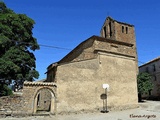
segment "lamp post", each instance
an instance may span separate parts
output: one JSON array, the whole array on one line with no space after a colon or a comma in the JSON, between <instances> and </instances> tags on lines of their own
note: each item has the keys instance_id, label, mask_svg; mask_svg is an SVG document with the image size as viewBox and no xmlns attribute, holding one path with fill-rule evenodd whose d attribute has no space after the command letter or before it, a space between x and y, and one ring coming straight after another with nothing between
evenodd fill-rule
<instances>
[{"instance_id":1,"label":"lamp post","mask_svg":"<svg viewBox=\"0 0 160 120\"><path fill-rule=\"evenodd\" d=\"M104 96L103 103L103 112L105 113L109 112L107 109L107 90L109 89L109 85L107 84L103 84L104 93L103 96ZM104 99L105 101L105 106L104 103Z\"/></svg>"}]
</instances>

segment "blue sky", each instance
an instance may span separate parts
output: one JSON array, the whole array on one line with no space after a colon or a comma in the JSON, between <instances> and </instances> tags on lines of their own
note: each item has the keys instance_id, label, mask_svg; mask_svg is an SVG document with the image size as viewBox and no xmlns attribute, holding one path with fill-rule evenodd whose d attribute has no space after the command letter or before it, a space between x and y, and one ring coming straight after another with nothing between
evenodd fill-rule
<instances>
[{"instance_id":1,"label":"blue sky","mask_svg":"<svg viewBox=\"0 0 160 120\"><path fill-rule=\"evenodd\" d=\"M157 57L159 57L160 33L160 1L158 0L96 0L50 0L45 1L43 0L4 0L8 8L12 9L17 13L25 14L29 17L33 19L36 23L33 30L33 36L37 38L39 44L72 49L76 47L80 43L88 38L93 35L100 35L100 30L107 16L111 16L113 19L135 25L136 37L138 57L139 65ZM46 69L50 64L58 61L66 55L71 50L57 49L41 46L39 50L35 52L37 69L40 74L39 80L40 79L46 78Z\"/></svg>"}]
</instances>

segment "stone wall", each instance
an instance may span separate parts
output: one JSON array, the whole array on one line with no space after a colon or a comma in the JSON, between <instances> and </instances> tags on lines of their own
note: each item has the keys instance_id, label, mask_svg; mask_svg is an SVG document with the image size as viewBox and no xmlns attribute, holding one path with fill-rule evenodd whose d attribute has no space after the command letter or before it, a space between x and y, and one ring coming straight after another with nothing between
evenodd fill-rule
<instances>
[{"instance_id":1,"label":"stone wall","mask_svg":"<svg viewBox=\"0 0 160 120\"><path fill-rule=\"evenodd\" d=\"M126 43L113 40L111 40L104 38L96 36L94 36L90 37L90 38L83 42L79 45L67 55L66 55L62 60L55 64L51 64L48 68L47 75L47 80L45 81L56 82L55 75L56 77L57 65L61 65L73 62L78 62L87 60L96 59L97 57L97 52L100 51L115 54L135 58L135 62L137 63L137 57L136 48L134 44ZM137 69L138 71L138 68Z\"/></svg>"},{"instance_id":2,"label":"stone wall","mask_svg":"<svg viewBox=\"0 0 160 120\"><path fill-rule=\"evenodd\" d=\"M115 30L116 34L115 32L116 36L115 34L116 38L115 39L119 41L126 42L127 43L131 43L135 45L135 41L136 43L135 39L135 35L134 26L128 24L124 24L116 22L115 23ZM122 27L124 27L124 32L122 32ZM126 28L128 32L126 34Z\"/></svg>"},{"instance_id":3,"label":"stone wall","mask_svg":"<svg viewBox=\"0 0 160 120\"><path fill-rule=\"evenodd\" d=\"M23 106L24 108L24 98L22 96L16 95L14 96L8 96L0 97L0 116L13 115L17 114L17 115L21 113L24 113Z\"/></svg>"},{"instance_id":4,"label":"stone wall","mask_svg":"<svg viewBox=\"0 0 160 120\"><path fill-rule=\"evenodd\" d=\"M58 113L65 112L86 111L102 110L103 101L100 99L100 95L104 93L104 88L103 90L102 85L106 83L110 85L110 89L108 92L108 106L109 110L118 109L123 109L137 107L138 100L137 99L137 93L136 74L137 68L136 63L134 58L132 58L116 55L105 53L99 53L99 56L95 59L84 61L65 64L58 66L57 71L56 78L57 84L59 87L57 89L58 100L57 107L57 111Z\"/></svg>"},{"instance_id":5,"label":"stone wall","mask_svg":"<svg viewBox=\"0 0 160 120\"><path fill-rule=\"evenodd\" d=\"M44 82L46 83L36 82L25 82L23 88L23 93L20 95L15 95L11 96L3 97L0 98L0 115L4 116L7 115L29 115L36 114L38 109L37 99L38 95L42 91L46 92L47 89L49 91L51 96L48 98L44 98L43 101L48 100L50 97L50 103L51 103L49 107L50 107L50 112L51 114L55 114L56 112L56 84L54 83L50 83ZM44 104L43 106L45 106Z\"/></svg>"},{"instance_id":6,"label":"stone wall","mask_svg":"<svg viewBox=\"0 0 160 120\"><path fill-rule=\"evenodd\" d=\"M99 68L97 59L92 59L94 60L83 61L74 63L66 64L59 66L58 65L56 77L57 81L57 85L59 85L59 87L57 89L58 100L57 107L58 108L57 111L58 113L65 112L72 112L79 111L85 109L94 109L94 105L97 99L94 98L98 96L95 96L96 89L95 85L96 85L94 81L96 80L97 81L95 78L96 74L96 70ZM90 91L94 91L94 92L90 92ZM89 104L92 103L94 103L93 104ZM89 87L92 86L94 87Z\"/></svg>"},{"instance_id":7,"label":"stone wall","mask_svg":"<svg viewBox=\"0 0 160 120\"><path fill-rule=\"evenodd\" d=\"M26 112L29 113L35 114L37 110L37 99L38 95L42 90L47 89L49 91L50 91L52 97L50 98L52 98L51 103L52 101L51 106L51 111L50 111L53 115L56 111L56 85L55 83L51 83L45 82L44 83L38 82L29 82L24 84L23 92L23 96L25 99L25 104L27 104L24 109L25 109Z\"/></svg>"},{"instance_id":8,"label":"stone wall","mask_svg":"<svg viewBox=\"0 0 160 120\"><path fill-rule=\"evenodd\" d=\"M117 42L115 42L103 39L96 39L94 43L94 46L95 50L100 51L102 51L116 54L120 54L124 56L128 56L133 57L133 58L137 56L136 54L136 50L135 46L133 46L130 44L126 44L126 45L122 43L121 44L117 44Z\"/></svg>"},{"instance_id":9,"label":"stone wall","mask_svg":"<svg viewBox=\"0 0 160 120\"><path fill-rule=\"evenodd\" d=\"M100 53L99 52L100 56L99 60L101 61L100 68L98 74L101 79L103 82L107 82L110 86L109 96L108 100L111 107L121 107L125 106L136 105L138 100L137 99L138 95L137 94L137 66L135 60L135 58L130 58L128 57L111 54L105 53Z\"/></svg>"},{"instance_id":10,"label":"stone wall","mask_svg":"<svg viewBox=\"0 0 160 120\"><path fill-rule=\"evenodd\" d=\"M72 61L73 62L84 60L96 58L95 57L93 52L94 50L93 41L94 43L94 38L93 36L89 38L80 44L66 56L61 60L60 59L60 63L67 63Z\"/></svg>"},{"instance_id":11,"label":"stone wall","mask_svg":"<svg viewBox=\"0 0 160 120\"><path fill-rule=\"evenodd\" d=\"M18 96L15 92L15 94L11 96L5 96L0 98L0 114L3 115L22 115L20 116L27 115L31 115L33 112L33 106L32 108L33 103L33 99L32 99L33 95L33 91L32 93L29 91L25 92L27 91L23 91L20 96L19 94ZM32 94L32 98L31 96L28 95ZM25 87L24 88L25 90ZM32 100L32 103L31 101Z\"/></svg>"}]
</instances>

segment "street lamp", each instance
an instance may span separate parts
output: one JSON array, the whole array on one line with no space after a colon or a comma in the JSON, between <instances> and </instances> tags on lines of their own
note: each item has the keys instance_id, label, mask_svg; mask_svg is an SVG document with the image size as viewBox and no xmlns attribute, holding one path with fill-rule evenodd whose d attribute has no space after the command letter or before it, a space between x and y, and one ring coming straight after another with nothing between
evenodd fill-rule
<instances>
[{"instance_id":1,"label":"street lamp","mask_svg":"<svg viewBox=\"0 0 160 120\"><path fill-rule=\"evenodd\" d=\"M105 113L109 112L107 109L107 90L109 90L109 85L107 84L103 84L103 86L102 86L105 91L104 90L104 94L101 95L101 99L103 99L103 110L101 112Z\"/></svg>"}]
</instances>

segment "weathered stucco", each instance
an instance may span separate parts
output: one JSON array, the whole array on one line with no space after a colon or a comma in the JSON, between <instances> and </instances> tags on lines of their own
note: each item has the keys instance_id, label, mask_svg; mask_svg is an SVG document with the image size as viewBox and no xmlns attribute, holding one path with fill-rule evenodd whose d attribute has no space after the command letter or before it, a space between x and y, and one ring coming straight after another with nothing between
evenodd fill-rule
<instances>
[{"instance_id":1,"label":"weathered stucco","mask_svg":"<svg viewBox=\"0 0 160 120\"><path fill-rule=\"evenodd\" d=\"M137 72L138 74L137 58L136 43L135 39L134 26L126 23L119 22L108 17L102 27L101 33L101 37L95 36L89 38L80 44L68 54L64 58L58 62L50 65L47 69L47 75L49 79L47 81L56 82L57 84L57 113L66 112L71 112L87 110L91 111L96 110L102 110L103 104L103 100L99 97L105 92L101 85L106 84L106 83L110 85L110 89L108 93L107 103L109 110L118 109L125 109L130 108L137 107L138 100L137 91Z\"/></svg>"},{"instance_id":2,"label":"weathered stucco","mask_svg":"<svg viewBox=\"0 0 160 120\"><path fill-rule=\"evenodd\" d=\"M136 65L134 59L115 55L111 55L104 53L99 53L100 55L95 59L84 61L67 64L62 65L58 66L56 75L57 83L59 86L57 90L58 99L57 108L58 106L57 112L70 112L88 110L102 110L103 101L100 99L100 95L104 93L104 89L102 87L103 84L106 83L110 85L110 89L108 92L108 106L110 110L117 109L124 109L133 107L137 107L137 98L136 75Z\"/></svg>"}]
</instances>

